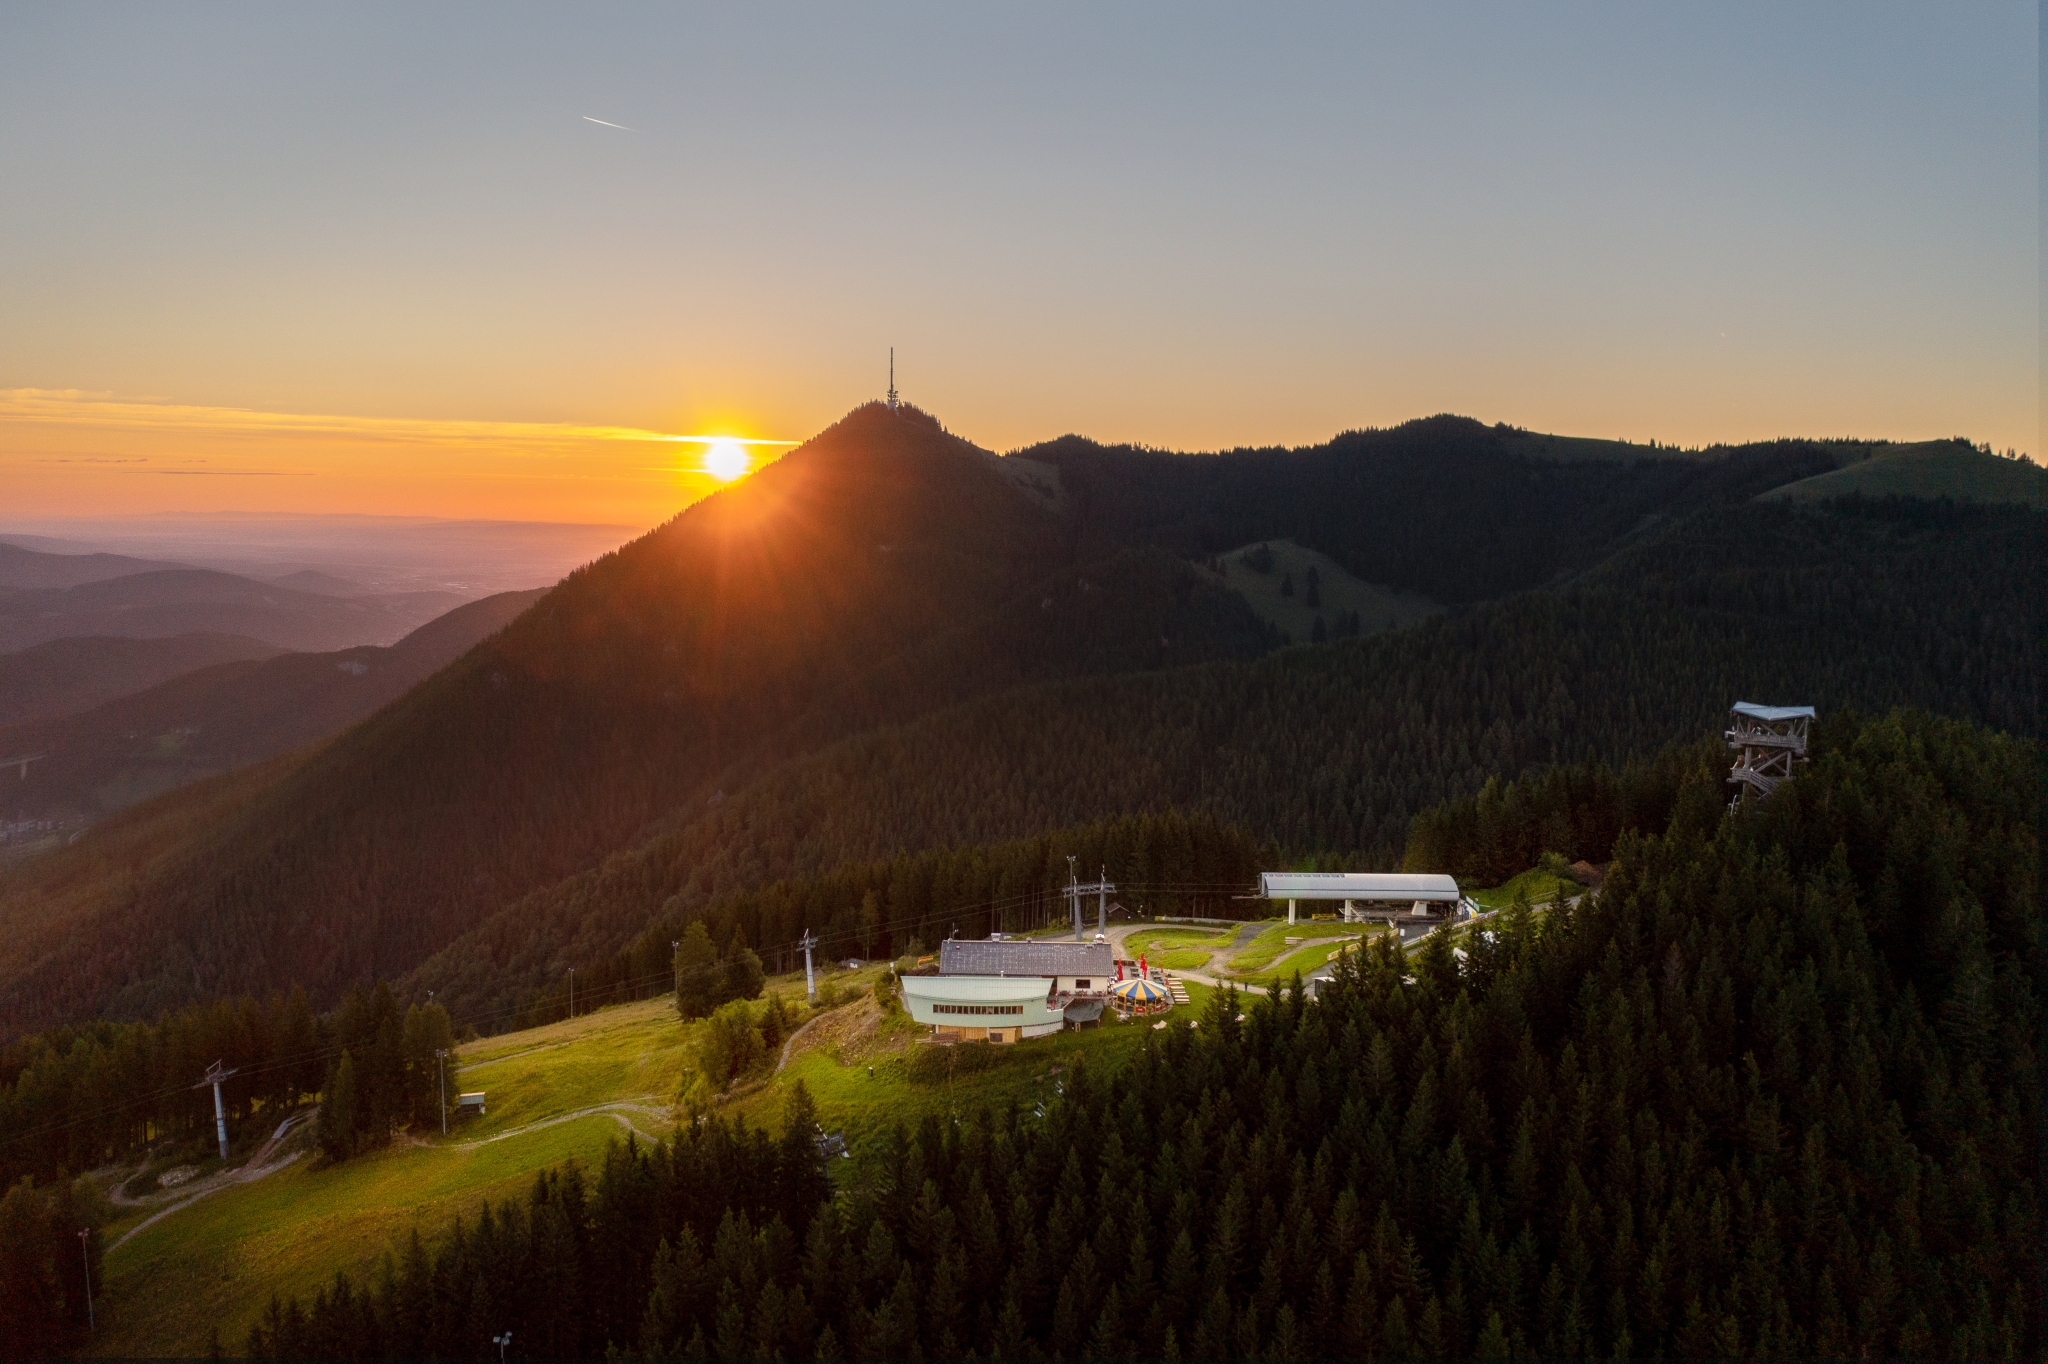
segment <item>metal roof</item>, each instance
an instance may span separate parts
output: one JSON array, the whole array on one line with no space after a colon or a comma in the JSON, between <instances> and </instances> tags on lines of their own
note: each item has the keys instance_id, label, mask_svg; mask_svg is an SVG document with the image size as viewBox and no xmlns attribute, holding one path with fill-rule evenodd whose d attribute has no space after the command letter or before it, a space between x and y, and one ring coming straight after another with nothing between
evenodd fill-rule
<instances>
[{"instance_id":1,"label":"metal roof","mask_svg":"<svg viewBox=\"0 0 2048 1364\"><path fill-rule=\"evenodd\" d=\"M1461 896L1454 878L1443 874L1358 873L1261 873L1260 896L1270 899L1425 901L1456 902Z\"/></svg>"},{"instance_id":2,"label":"metal roof","mask_svg":"<svg viewBox=\"0 0 2048 1364\"><path fill-rule=\"evenodd\" d=\"M1109 977L1114 975L1114 955L1110 944L1025 940L948 940L941 943L940 975L1056 977L1061 976Z\"/></svg>"},{"instance_id":3,"label":"metal roof","mask_svg":"<svg viewBox=\"0 0 2048 1364\"><path fill-rule=\"evenodd\" d=\"M1005 977L975 975L971 976L902 976L901 983L905 997L953 1002L990 1003L1017 1003L1044 1000L1051 991L1044 977L1020 975Z\"/></svg>"},{"instance_id":4,"label":"metal roof","mask_svg":"<svg viewBox=\"0 0 2048 1364\"><path fill-rule=\"evenodd\" d=\"M1815 718L1817 713L1813 706L1783 707L1766 706L1739 701L1732 706L1730 712L1765 721L1781 721L1799 718Z\"/></svg>"}]
</instances>

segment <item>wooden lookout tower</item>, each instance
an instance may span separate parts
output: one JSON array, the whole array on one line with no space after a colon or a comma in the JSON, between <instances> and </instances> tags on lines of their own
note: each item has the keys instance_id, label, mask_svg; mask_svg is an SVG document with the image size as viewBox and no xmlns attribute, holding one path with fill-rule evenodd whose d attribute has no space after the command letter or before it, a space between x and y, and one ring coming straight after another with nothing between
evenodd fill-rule
<instances>
[{"instance_id":1,"label":"wooden lookout tower","mask_svg":"<svg viewBox=\"0 0 2048 1364\"><path fill-rule=\"evenodd\" d=\"M1736 755L1728 780L1737 787L1730 806L1738 806L1746 792L1752 791L1759 797L1768 795L1779 783L1793 776L1793 763L1806 761L1810 725L1816 714L1812 706L1780 707L1741 702L1731 706L1731 725L1724 736Z\"/></svg>"}]
</instances>

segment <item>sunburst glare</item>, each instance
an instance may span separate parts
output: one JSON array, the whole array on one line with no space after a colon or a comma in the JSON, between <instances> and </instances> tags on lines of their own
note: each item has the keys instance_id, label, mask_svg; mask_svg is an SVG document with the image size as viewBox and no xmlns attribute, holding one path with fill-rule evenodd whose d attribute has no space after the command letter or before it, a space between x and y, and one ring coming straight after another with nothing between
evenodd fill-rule
<instances>
[{"instance_id":1,"label":"sunburst glare","mask_svg":"<svg viewBox=\"0 0 2048 1364\"><path fill-rule=\"evenodd\" d=\"M705 472L723 481L731 481L747 473L750 461L745 445L741 441L731 438L716 438L707 442L703 456L703 468Z\"/></svg>"}]
</instances>

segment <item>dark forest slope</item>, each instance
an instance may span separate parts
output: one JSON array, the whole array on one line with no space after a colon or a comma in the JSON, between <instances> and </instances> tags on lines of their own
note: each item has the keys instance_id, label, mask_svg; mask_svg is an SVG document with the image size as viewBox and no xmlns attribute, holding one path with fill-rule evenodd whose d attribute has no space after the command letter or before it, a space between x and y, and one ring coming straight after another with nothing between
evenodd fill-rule
<instances>
[{"instance_id":1,"label":"dark forest slope","mask_svg":"<svg viewBox=\"0 0 2048 1364\"><path fill-rule=\"evenodd\" d=\"M2042 620L2038 579L2044 517L2029 512L1850 503L1822 511L1768 507L1734 520L1701 514L1568 586L1473 610L1400 634L1329 648L1289 650L1260 662L1034 687L849 739L575 878L522 899L440 953L407 982L467 1012L505 1008L626 946L653 920L673 925L730 892L923 848L980 844L1140 811L1195 810L1250 833L1282 854L1393 866L1415 813L1481 786L1489 776L1556 762L1623 760L1717 733L1734 699L1816 703L1824 712L1915 704L2024 734L2036 733ZM793 903L742 928L763 948L836 925Z\"/></svg>"},{"instance_id":2,"label":"dark forest slope","mask_svg":"<svg viewBox=\"0 0 2048 1364\"><path fill-rule=\"evenodd\" d=\"M1185 564L1142 551L1065 572L1054 521L998 475L990 458L917 414L865 408L785 460L568 579L510 629L298 767L203 844L169 852L141 874L89 875L92 839L11 877L0 898L20 919L52 925L53 938L14 942L6 951L11 1027L46 1010L144 1012L189 995L294 978L329 996L345 982L405 968L527 888L556 880L628 840L651 819L782 752L1037 678L1207 658L1256 656L1270 641L1247 607ZM45 905L53 881L70 886L71 910ZM92 924L104 937L88 949L68 930Z\"/></svg>"},{"instance_id":3,"label":"dark forest slope","mask_svg":"<svg viewBox=\"0 0 2048 1364\"><path fill-rule=\"evenodd\" d=\"M194 997L304 982L323 1003L348 983L405 971L514 904L771 777L790 762L860 735L904 782L858 810L763 795L763 820L702 872L717 883L733 868L1055 826L1092 812L1183 803L1243 813L1283 847L1384 853L1416 803L1470 787L1490 771L1582 752L1607 726L1576 715L1569 696L1583 674L1667 673L1688 648L1763 659L1777 647L1765 620L1741 618L1720 633L1675 618L1647 623L1621 598L1548 601L1524 628L1444 621L1392 653L1286 655L1266 672L1193 672L1194 681L1068 692L1027 689L1069 679L1257 657L1271 642L1248 608L1184 558L1271 535L1315 545L1366 577L1458 601L1557 580L1697 509L1742 507L1760 490L1831 465L1822 447L1786 442L1693 459L1558 463L1518 454L1523 435L1441 418L1302 450L1177 457L1064 442L1032 454L1060 467L1061 497L1034 497L930 418L870 405L767 469L569 578L510 629L292 769L233 820L139 868L97 867L93 840L0 880L0 911L64 931L0 947L1 1032L103 1010L134 1016ZM1704 682L1691 707L1662 705L1608 747L1652 747L1728 699ZM1022 688L1017 699L962 713L945 745L890 748L918 717ZM1840 648L1813 666L1849 668Z\"/></svg>"},{"instance_id":4,"label":"dark forest slope","mask_svg":"<svg viewBox=\"0 0 2048 1364\"><path fill-rule=\"evenodd\" d=\"M1083 543L1155 545L1185 557L1202 558L1258 540L1289 538L1329 555L1362 580L1415 591L1442 603L1469 603L1540 585L1596 564L1646 527L1702 507L1734 504L1774 487L1835 468L1837 455L1819 442L1779 441L1686 458L1638 447L1602 443L1616 459L1558 462L1527 433L1444 415L1386 430L1348 433L1318 447L1238 451L1194 457L1132 447L1105 447L1073 435L1017 453L1059 469L1071 534Z\"/></svg>"},{"instance_id":5,"label":"dark forest slope","mask_svg":"<svg viewBox=\"0 0 2048 1364\"><path fill-rule=\"evenodd\" d=\"M1043 1105L944 1112L940 1092L833 1196L801 1097L781 1143L712 1120L652 1148L620 1144L592 1175L573 1165L375 1284L335 1285L304 1310L272 1311L249 1345L256 1355L469 1356L499 1322L537 1353L571 1356L637 1347L651 1355L1062 1358L2016 1359L2042 1354L2039 1014L2048 973L2039 933L2038 754L2031 745L1926 715L1902 713L1860 726L1827 726L1812 768L1767 801L1725 818L1717 776L1703 772L1678 795L1667 824L1624 837L1603 891L1575 906L1512 910L1455 952L1443 934L1411 960L1381 944L1345 959L1318 998L1218 996L1196 1028L1166 1025L1117 1072L1079 1064Z\"/></svg>"}]
</instances>

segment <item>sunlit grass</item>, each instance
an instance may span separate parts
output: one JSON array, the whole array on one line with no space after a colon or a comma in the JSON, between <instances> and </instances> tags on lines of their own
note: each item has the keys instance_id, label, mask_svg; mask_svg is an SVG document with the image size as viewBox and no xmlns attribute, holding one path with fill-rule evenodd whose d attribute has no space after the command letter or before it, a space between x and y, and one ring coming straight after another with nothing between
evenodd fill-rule
<instances>
[{"instance_id":1,"label":"sunlit grass","mask_svg":"<svg viewBox=\"0 0 2048 1364\"><path fill-rule=\"evenodd\" d=\"M209 1326L218 1326L222 1346L236 1350L272 1293L306 1296L330 1282L336 1270L368 1274L387 1248L401 1246L415 1229L432 1241L459 1215L472 1219L482 1200L522 1196L537 1171L572 1157L591 1164L629 1128L651 1137L671 1129L666 1111L685 1073L688 1032L664 997L464 1046L462 1089L487 1093L487 1115L451 1125L450 1136L403 1134L391 1147L338 1165L316 1168L311 1156L250 1184L230 1186L167 1215L106 1256L98 1352L139 1356L204 1354ZM150 1213L131 1214L106 1230L109 1244ZM567 1118L580 1110L614 1102L645 1106ZM567 1117L529 1131L514 1130Z\"/></svg>"},{"instance_id":2,"label":"sunlit grass","mask_svg":"<svg viewBox=\"0 0 2048 1364\"><path fill-rule=\"evenodd\" d=\"M1225 968L1229 974L1239 977L1255 976L1271 968L1276 960L1295 951L1285 940L1290 937L1300 938L1304 944L1314 940L1359 937L1363 931L1360 926L1331 921L1302 921L1290 925L1284 919L1271 922L1248 944L1237 952Z\"/></svg>"}]
</instances>

